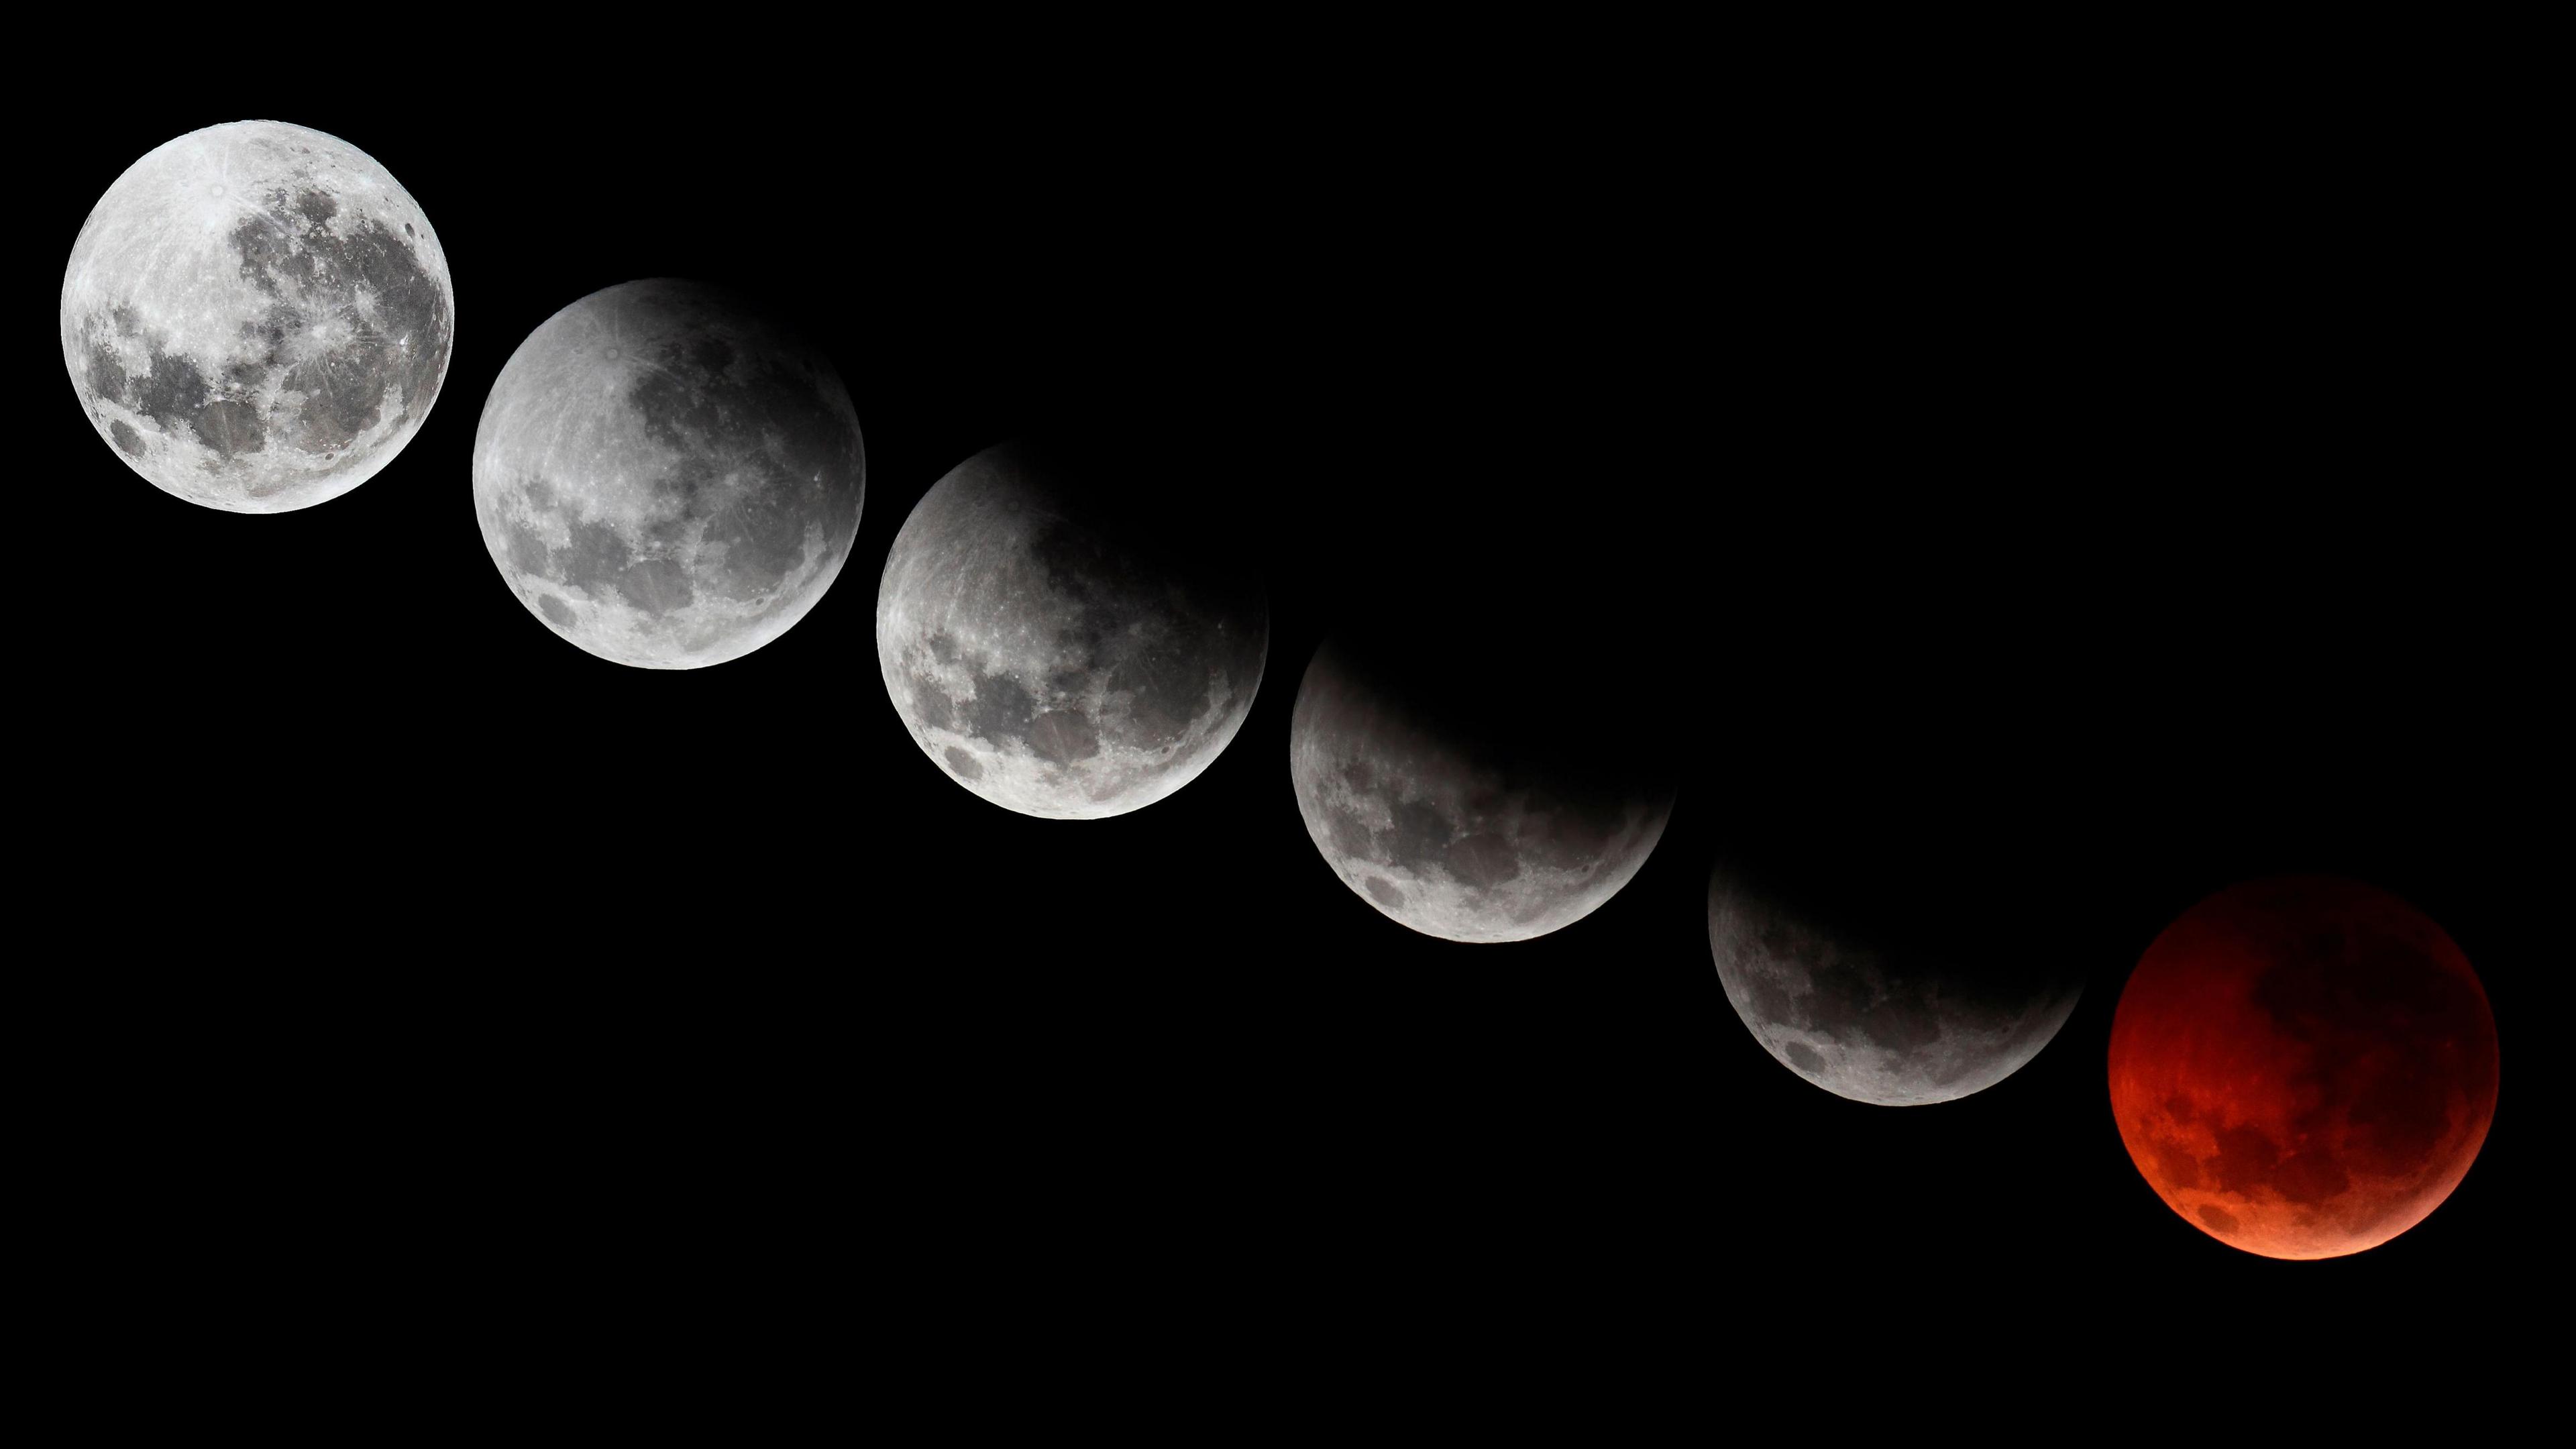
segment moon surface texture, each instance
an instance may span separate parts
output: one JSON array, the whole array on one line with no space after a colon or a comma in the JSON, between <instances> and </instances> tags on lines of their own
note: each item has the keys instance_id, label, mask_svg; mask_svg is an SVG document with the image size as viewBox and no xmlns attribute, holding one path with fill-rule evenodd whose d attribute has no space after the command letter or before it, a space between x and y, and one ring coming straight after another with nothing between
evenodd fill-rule
<instances>
[{"instance_id":1,"label":"moon surface texture","mask_svg":"<svg viewBox=\"0 0 2576 1449\"><path fill-rule=\"evenodd\" d=\"M1233 740L1258 693L1268 646L1268 606L1226 539L1192 525L1191 501L1062 450L1007 443L975 455L936 482L909 516L891 548L877 597L876 638L882 678L898 713L925 754L958 784L996 805L1043 818L1088 819L1120 815L1161 800L1199 776Z\"/></svg>"},{"instance_id":2,"label":"moon surface texture","mask_svg":"<svg viewBox=\"0 0 2576 1449\"><path fill-rule=\"evenodd\" d=\"M2131 975L2115 1014L2108 1062L2113 1115L2134 1163L2165 1202L2194 1226L2225 1243L2269 1258L2312 1259L2349 1255L2384 1243L2427 1217L2462 1181L2487 1134L2498 1094L2499 1062L2495 1020L2481 984L2459 947L2429 918L2386 891L2326 876L2262 879L2219 892L2182 914L2154 940Z\"/></svg>"},{"instance_id":3,"label":"moon surface texture","mask_svg":"<svg viewBox=\"0 0 2576 1449\"><path fill-rule=\"evenodd\" d=\"M1420 932L1460 942L1516 941L1553 932L1597 910L1637 873L1661 836L1674 799L1670 780L1637 758L1647 747L1578 727L1500 673L1444 668L1434 639L1421 659L1383 658L1338 640L1319 649L1302 682L1290 723L1290 771L1300 813L1317 848L1350 889L1386 916Z\"/></svg>"},{"instance_id":4,"label":"moon surface texture","mask_svg":"<svg viewBox=\"0 0 2576 1449\"><path fill-rule=\"evenodd\" d=\"M1999 953L1989 931L1963 935L1951 952L1884 918L1865 922L1812 899L1793 899L1723 863L1713 874L1707 899L1710 944L1727 997L1756 1040L1786 1068L1825 1090L1858 1102L1896 1106L1950 1101L1991 1087L2033 1059L2065 1025L2082 993L2081 971Z\"/></svg>"},{"instance_id":5,"label":"moon surface texture","mask_svg":"<svg viewBox=\"0 0 2576 1449\"><path fill-rule=\"evenodd\" d=\"M64 357L81 404L101 438L134 470L163 491L208 507L261 514L308 507L349 492L388 464L425 422L449 362L455 307L447 260L420 206L382 166L345 140L280 122L243 121L198 130L159 146L124 172L100 199L77 237L64 278L59 317Z\"/></svg>"},{"instance_id":6,"label":"moon surface texture","mask_svg":"<svg viewBox=\"0 0 2576 1449\"><path fill-rule=\"evenodd\" d=\"M539 326L513 354L493 384L478 427L472 466L474 501L490 556L525 608L556 634L598 657L642 668L690 669L739 657L778 637L812 609L844 566L864 502L864 450L854 406L829 360L737 296L694 282L658 278L613 286L572 303Z\"/></svg>"}]
</instances>

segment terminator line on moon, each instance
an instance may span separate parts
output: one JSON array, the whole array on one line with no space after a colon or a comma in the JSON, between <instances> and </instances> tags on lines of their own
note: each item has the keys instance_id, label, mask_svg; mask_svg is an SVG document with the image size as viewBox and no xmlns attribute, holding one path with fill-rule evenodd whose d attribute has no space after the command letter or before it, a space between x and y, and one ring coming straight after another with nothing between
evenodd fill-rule
<instances>
[{"instance_id":1,"label":"terminator line on moon","mask_svg":"<svg viewBox=\"0 0 2576 1449\"><path fill-rule=\"evenodd\" d=\"M1120 815L1163 799L1199 776L1233 740L1259 691L1268 643L1268 609L1259 589L1239 581L1216 538L1188 534L1189 499L1141 496L1141 480L1096 474L1080 462L1009 443L974 455L933 485L898 532L881 579L875 626L881 676L899 714L926 756L965 789L1004 808L1043 818L1090 819Z\"/></svg>"},{"instance_id":2,"label":"terminator line on moon","mask_svg":"<svg viewBox=\"0 0 2576 1449\"><path fill-rule=\"evenodd\" d=\"M596 656L637 667L690 669L739 657L780 636L811 609L844 567L864 500L864 451L856 413L829 360L737 297L700 283L656 278L613 286L574 302L540 325L517 349L494 382L477 430L471 475L475 506L490 556L525 608L563 638Z\"/></svg>"},{"instance_id":3,"label":"terminator line on moon","mask_svg":"<svg viewBox=\"0 0 2576 1449\"><path fill-rule=\"evenodd\" d=\"M1660 838L1673 803L1673 791L1621 762L1615 742L1601 741L1591 757L1531 763L1503 740L1486 747L1460 738L1454 725L1415 710L1397 689L1367 677L1336 645L1326 644L1307 668L1289 723L1291 776L1300 812L1315 846L1348 886L1382 913L1417 931L1461 942L1520 941L1560 929L1599 908L1635 875ZM1508 718L1508 706L1495 700L1485 717Z\"/></svg>"},{"instance_id":4,"label":"terminator line on moon","mask_svg":"<svg viewBox=\"0 0 2576 1449\"><path fill-rule=\"evenodd\" d=\"M1991 941L1972 947L1982 958L1972 966L1890 950L1786 904L1723 865L1712 873L1707 903L1710 945L1727 998L1756 1040L1785 1067L1814 1084L1847 1099L1878 1105L1919 1105L1953 1100L1989 1088L2032 1060L2068 1021L2082 992L2083 974L2075 969L2002 970Z\"/></svg>"},{"instance_id":5,"label":"terminator line on moon","mask_svg":"<svg viewBox=\"0 0 2576 1449\"><path fill-rule=\"evenodd\" d=\"M212 508L260 514L308 507L350 491L382 469L422 427L443 379L453 338L454 298L446 257L420 206L380 164L347 142L315 130L271 121L241 121L189 133L148 153L111 184L80 231L66 269L60 305L61 346L75 389L99 436L138 474L170 494Z\"/></svg>"}]
</instances>

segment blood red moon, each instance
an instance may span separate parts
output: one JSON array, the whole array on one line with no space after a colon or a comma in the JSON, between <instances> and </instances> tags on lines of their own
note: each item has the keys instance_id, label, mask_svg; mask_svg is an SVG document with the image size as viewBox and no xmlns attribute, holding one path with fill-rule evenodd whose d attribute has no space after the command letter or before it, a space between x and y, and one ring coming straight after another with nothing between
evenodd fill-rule
<instances>
[{"instance_id":1,"label":"blood red moon","mask_svg":"<svg viewBox=\"0 0 2576 1449\"><path fill-rule=\"evenodd\" d=\"M2245 1251L2287 1260L2338 1257L2378 1246L2424 1220L2460 1183L2488 1133L2500 1082L2494 1017L2483 987L2459 947L2429 918L2393 894L2345 880L2307 875L2249 882L2208 897L2166 927L2141 958L2117 1007L2109 1049L2109 1083L2114 1115L2133 1162L2169 1206L2202 1231Z\"/></svg>"}]
</instances>

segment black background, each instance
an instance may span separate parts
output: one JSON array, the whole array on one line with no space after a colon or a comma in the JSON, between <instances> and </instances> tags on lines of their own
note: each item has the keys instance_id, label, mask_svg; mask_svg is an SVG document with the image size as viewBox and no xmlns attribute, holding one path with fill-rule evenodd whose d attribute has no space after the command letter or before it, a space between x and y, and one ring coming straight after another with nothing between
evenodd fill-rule
<instances>
[{"instance_id":1,"label":"black background","mask_svg":"<svg viewBox=\"0 0 2576 1449\"><path fill-rule=\"evenodd\" d=\"M90 431L58 372L30 382L69 607L43 689L45 843L66 884L51 959L81 985L54 1042L77 1064L43 1105L85 1127L65 1192L171 1315L471 1316L488 1335L734 1331L833 1363L866 1340L1065 1356L1166 1332L1215 1352L1275 1335L1393 1363L1496 1329L1533 1347L1631 1337L1675 1369L1964 1348L2017 1371L2038 1350L2345 1354L2360 1324L2422 1323L2423 1342L2477 1353L2529 1294L2531 865L2514 827L2539 806L2521 468L2501 439L2524 400L2485 347L2503 205L2463 158L2501 119L2397 78L2288 90L2221 65L2121 78L2089 66L1980 76L1826 49L1653 61L1655 38L1582 49L1212 39L1190 65L1098 33L1020 47L861 45L780 73L656 41L597 66L498 55L440 87L159 88L64 129L20 222L64 255L89 204L135 157L195 126L264 115L341 134L386 164L430 214L453 267L460 328L436 411L395 464L342 500L266 519L193 508L142 483ZM578 296L654 274L730 281L776 300L835 358L866 428L870 482L853 564L803 623L748 658L688 674L621 669L554 638L496 578L467 499L480 401L520 338ZM2226 1249L2164 1208L2129 1163L2108 1112L2102 1057L2123 974L2172 915L2230 881L2293 868L2349 873L2414 900L2464 945L2497 1008L2507 1078L2491 1138L2451 1202L2394 1243L2347 1260L2285 1265ZM960 791L911 744L877 677L870 602L887 545L924 490L983 446L1072 424L1196 465L1271 590L1270 664L1249 723L1200 781L1139 814L1082 825L1018 817ZM1528 638L1494 695L1587 693L1685 779L1668 834L1636 879L1594 916L1532 943L1465 947L1402 930L1343 887L1306 838L1284 768L1286 721L1307 658L1334 628L1444 646ZM1828 1097L1768 1060L1729 1009L1708 956L1702 892L1711 859L1779 832L1910 850L2002 940L2044 935L2092 973L2074 1020L2026 1070L1960 1103L1891 1111Z\"/></svg>"}]
</instances>

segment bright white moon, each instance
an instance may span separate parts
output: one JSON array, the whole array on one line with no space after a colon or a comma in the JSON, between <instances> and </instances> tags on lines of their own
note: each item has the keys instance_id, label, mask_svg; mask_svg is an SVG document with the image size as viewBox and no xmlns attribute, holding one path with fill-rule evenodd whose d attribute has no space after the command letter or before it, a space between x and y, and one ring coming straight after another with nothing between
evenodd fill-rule
<instances>
[{"instance_id":1,"label":"bright white moon","mask_svg":"<svg viewBox=\"0 0 2576 1449\"><path fill-rule=\"evenodd\" d=\"M380 471L420 429L438 392L453 342L454 294L445 255L420 206L382 166L345 140L281 122L245 121L207 128L170 141L136 162L107 190L78 235L65 275L59 315L64 358L83 408L103 440L138 473L166 492L208 507L255 514L304 508L344 494Z\"/></svg>"}]
</instances>

